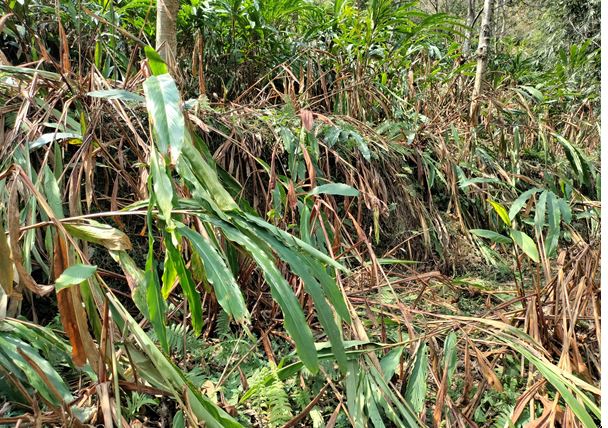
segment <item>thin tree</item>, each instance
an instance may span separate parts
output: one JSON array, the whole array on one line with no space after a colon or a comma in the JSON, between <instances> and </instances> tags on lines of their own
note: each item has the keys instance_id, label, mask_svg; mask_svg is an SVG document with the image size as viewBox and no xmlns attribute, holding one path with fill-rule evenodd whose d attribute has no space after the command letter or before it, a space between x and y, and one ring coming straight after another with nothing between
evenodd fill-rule
<instances>
[{"instance_id":1,"label":"thin tree","mask_svg":"<svg viewBox=\"0 0 608 428\"><path fill-rule=\"evenodd\" d=\"M476 13L475 12L475 6L476 0L468 0L467 16L466 23L467 28L465 31L465 36L462 50L464 55L468 56L471 46L472 28L475 22Z\"/></svg>"},{"instance_id":2,"label":"thin tree","mask_svg":"<svg viewBox=\"0 0 608 428\"><path fill-rule=\"evenodd\" d=\"M489 56L490 41L492 34L492 23L495 0L485 0L480 31L477 53L477 64L475 81L472 96L472 100L470 108L470 120L472 125L475 126L478 124L479 107L479 100L482 93L482 83L486 68Z\"/></svg>"},{"instance_id":3,"label":"thin tree","mask_svg":"<svg viewBox=\"0 0 608 428\"><path fill-rule=\"evenodd\" d=\"M167 64L174 65L176 56L177 46L177 16L179 9L179 0L157 0L156 44L156 49Z\"/></svg>"}]
</instances>

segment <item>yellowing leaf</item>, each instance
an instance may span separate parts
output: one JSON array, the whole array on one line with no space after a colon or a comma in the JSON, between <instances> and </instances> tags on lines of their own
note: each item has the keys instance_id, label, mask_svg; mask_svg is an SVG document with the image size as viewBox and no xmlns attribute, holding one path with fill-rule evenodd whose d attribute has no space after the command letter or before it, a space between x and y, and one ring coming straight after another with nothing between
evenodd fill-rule
<instances>
[{"instance_id":1,"label":"yellowing leaf","mask_svg":"<svg viewBox=\"0 0 608 428\"><path fill-rule=\"evenodd\" d=\"M127 235L121 231L109 225L92 220L86 220L86 223L64 223L64 226L71 235L82 240L103 246L110 250L118 251L131 249L132 245Z\"/></svg>"},{"instance_id":2,"label":"yellowing leaf","mask_svg":"<svg viewBox=\"0 0 608 428\"><path fill-rule=\"evenodd\" d=\"M500 218L501 218L505 225L511 227L511 220L507 211L505 207L499 203L495 201L489 199L488 201L492 206Z\"/></svg>"}]
</instances>

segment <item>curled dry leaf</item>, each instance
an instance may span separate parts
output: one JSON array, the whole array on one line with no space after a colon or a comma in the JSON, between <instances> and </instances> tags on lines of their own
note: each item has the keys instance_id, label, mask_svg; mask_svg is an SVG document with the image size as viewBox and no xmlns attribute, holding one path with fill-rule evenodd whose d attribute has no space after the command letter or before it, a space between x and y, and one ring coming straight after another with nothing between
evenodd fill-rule
<instances>
[{"instance_id":1,"label":"curled dry leaf","mask_svg":"<svg viewBox=\"0 0 608 428\"><path fill-rule=\"evenodd\" d=\"M498 392L503 392L503 387L498 377L492 368L492 365L478 348L471 342L469 342L476 354L478 361L479 367L483 376L485 377L489 385Z\"/></svg>"},{"instance_id":2,"label":"curled dry leaf","mask_svg":"<svg viewBox=\"0 0 608 428\"><path fill-rule=\"evenodd\" d=\"M62 289L57 292L57 303L62 324L72 346L72 359L77 366L83 366L86 362L86 354L78 323L77 315L75 309L78 304L82 310L82 302L79 298L79 290L76 286ZM69 267L67 246L64 239L58 236L55 241L55 245L53 261L53 271L55 280Z\"/></svg>"},{"instance_id":3,"label":"curled dry leaf","mask_svg":"<svg viewBox=\"0 0 608 428\"><path fill-rule=\"evenodd\" d=\"M307 130L305 131L311 131L313 126L313 115L311 111L309 110L302 109L301 111L300 109L300 117L302 122L302 126Z\"/></svg>"},{"instance_id":4,"label":"curled dry leaf","mask_svg":"<svg viewBox=\"0 0 608 428\"><path fill-rule=\"evenodd\" d=\"M8 13L0 18L0 32L2 32L6 24L7 19L14 15L13 13Z\"/></svg>"}]
</instances>

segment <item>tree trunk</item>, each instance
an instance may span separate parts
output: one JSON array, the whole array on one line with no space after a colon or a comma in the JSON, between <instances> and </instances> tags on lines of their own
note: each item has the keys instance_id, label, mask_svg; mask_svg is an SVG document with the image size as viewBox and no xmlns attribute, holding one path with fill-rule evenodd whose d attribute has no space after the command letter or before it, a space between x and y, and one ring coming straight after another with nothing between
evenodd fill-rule
<instances>
[{"instance_id":1,"label":"tree trunk","mask_svg":"<svg viewBox=\"0 0 608 428\"><path fill-rule=\"evenodd\" d=\"M468 56L470 49L471 44L472 28L474 24L475 20L475 0L468 0L468 4L467 17L466 24L467 28L465 32L465 39L463 45L463 55Z\"/></svg>"},{"instance_id":2,"label":"tree trunk","mask_svg":"<svg viewBox=\"0 0 608 428\"><path fill-rule=\"evenodd\" d=\"M175 65L176 52L177 48L177 39L176 35L177 27L177 16L179 8L179 0L157 0L157 12L156 35L156 49L167 64L171 66Z\"/></svg>"},{"instance_id":3,"label":"tree trunk","mask_svg":"<svg viewBox=\"0 0 608 428\"><path fill-rule=\"evenodd\" d=\"M470 120L472 125L475 126L478 124L479 107L479 99L482 93L482 83L487 65L489 54L489 44L492 34L492 22L495 0L485 0L479 38L479 43L477 51L477 64L475 81L470 109Z\"/></svg>"}]
</instances>

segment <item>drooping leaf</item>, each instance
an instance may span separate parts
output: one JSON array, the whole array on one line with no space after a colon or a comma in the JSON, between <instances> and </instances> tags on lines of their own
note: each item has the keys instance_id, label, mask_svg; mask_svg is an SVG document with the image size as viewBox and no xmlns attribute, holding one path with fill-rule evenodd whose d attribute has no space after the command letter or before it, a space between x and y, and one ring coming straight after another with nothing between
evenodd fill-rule
<instances>
[{"instance_id":1,"label":"drooping leaf","mask_svg":"<svg viewBox=\"0 0 608 428\"><path fill-rule=\"evenodd\" d=\"M457 338L456 333L453 331L448 334L444 343L444 350L443 365L447 370L447 384L449 387L457 365Z\"/></svg>"},{"instance_id":2,"label":"drooping leaf","mask_svg":"<svg viewBox=\"0 0 608 428\"><path fill-rule=\"evenodd\" d=\"M145 274L145 281L146 285L145 292L148 316L161 345L165 352L169 352L168 343L166 337L165 315L166 305L162 299L160 282L156 271L156 267L155 263L151 262L147 264Z\"/></svg>"},{"instance_id":3,"label":"drooping leaf","mask_svg":"<svg viewBox=\"0 0 608 428\"><path fill-rule=\"evenodd\" d=\"M496 178L488 177L478 177L467 179L463 175L461 179L459 179L458 184L461 189L465 189L470 186L475 184L486 183L491 183L497 185L504 185L504 182Z\"/></svg>"},{"instance_id":4,"label":"drooping leaf","mask_svg":"<svg viewBox=\"0 0 608 428\"><path fill-rule=\"evenodd\" d=\"M311 192L310 190L309 195L314 195L325 194L334 195L355 197L359 195L359 191L351 186L341 183L330 183L322 185L315 187Z\"/></svg>"},{"instance_id":5,"label":"drooping leaf","mask_svg":"<svg viewBox=\"0 0 608 428\"><path fill-rule=\"evenodd\" d=\"M324 262L333 267L344 272L348 272L345 266L337 262L332 258L315 248L311 245L299 239L285 231L275 226L264 221L256 216L245 213L244 216L247 221L250 221L257 225L267 229L282 240L289 245L294 245L300 248L305 252L309 254L314 258Z\"/></svg>"},{"instance_id":6,"label":"drooping leaf","mask_svg":"<svg viewBox=\"0 0 608 428\"><path fill-rule=\"evenodd\" d=\"M508 237L493 231L485 229L470 229L469 232L477 236L484 238L489 239L494 242L502 244L508 244L512 241Z\"/></svg>"},{"instance_id":7,"label":"drooping leaf","mask_svg":"<svg viewBox=\"0 0 608 428\"><path fill-rule=\"evenodd\" d=\"M165 239L165 244L173 261L174 266L179 279L182 290L188 302L191 314L192 324L195 334L200 334L204 323L202 312L202 306L200 294L196 288L196 284L192 278L191 272L187 269L184 261L181 255L174 246L170 239Z\"/></svg>"},{"instance_id":8,"label":"drooping leaf","mask_svg":"<svg viewBox=\"0 0 608 428\"><path fill-rule=\"evenodd\" d=\"M222 224L222 230L228 239L244 247L257 263L264 277L270 286L272 295L281 308L284 318L285 328L295 342L298 355L309 370L315 373L318 369L318 361L312 333L307 323L302 310L293 291L276 266L267 248L262 241L258 239L252 234L234 227L228 224Z\"/></svg>"},{"instance_id":9,"label":"drooping leaf","mask_svg":"<svg viewBox=\"0 0 608 428\"><path fill-rule=\"evenodd\" d=\"M39 394L51 403L57 406L70 402L73 398L68 387L57 372L45 358L41 357L37 350L27 343L9 335L4 334L0 334L0 354L4 354L9 361L16 367L16 371L11 374L15 375L23 371L29 382ZM6 367L4 360L2 366Z\"/></svg>"},{"instance_id":10,"label":"drooping leaf","mask_svg":"<svg viewBox=\"0 0 608 428\"><path fill-rule=\"evenodd\" d=\"M137 266L133 259L128 255L126 251L110 251L110 254L113 258L121 267L124 273L131 292L131 297L136 306L144 316L145 318L149 319L148 307L146 301L146 281L145 272Z\"/></svg>"},{"instance_id":11,"label":"drooping leaf","mask_svg":"<svg viewBox=\"0 0 608 428\"><path fill-rule=\"evenodd\" d=\"M588 411L589 409L597 418L601 418L601 412L599 407L589 395L581 390L582 388L595 394L600 395L600 390L550 362L536 349L536 341L520 329L503 323L499 321L484 318L458 317L464 321L474 321L492 329L494 336L506 345L518 352L534 365L546 380L557 389L562 396L566 404L583 424L585 428L590 428L596 425Z\"/></svg>"},{"instance_id":12,"label":"drooping leaf","mask_svg":"<svg viewBox=\"0 0 608 428\"><path fill-rule=\"evenodd\" d=\"M154 76L164 75L164 74L168 73L168 68L166 64L160 55L153 47L149 46L145 46L144 51L151 71Z\"/></svg>"},{"instance_id":13,"label":"drooping leaf","mask_svg":"<svg viewBox=\"0 0 608 428\"><path fill-rule=\"evenodd\" d=\"M368 145L365 141L362 136L357 133L353 131L349 131L349 135L355 142L360 152L366 161L370 161L371 157L371 153Z\"/></svg>"},{"instance_id":14,"label":"drooping leaf","mask_svg":"<svg viewBox=\"0 0 608 428\"><path fill-rule=\"evenodd\" d=\"M60 194L59 185L52 171L47 165L43 170L44 178L44 189L48 204L53 212L53 215L58 218L63 218L64 214L63 212L62 199Z\"/></svg>"},{"instance_id":15,"label":"drooping leaf","mask_svg":"<svg viewBox=\"0 0 608 428\"><path fill-rule=\"evenodd\" d=\"M129 102L141 103L145 102L145 98L138 94L122 89L109 89L107 90L100 90L88 92L87 95L94 98L100 98L105 99L112 100L116 99Z\"/></svg>"},{"instance_id":16,"label":"drooping leaf","mask_svg":"<svg viewBox=\"0 0 608 428\"><path fill-rule=\"evenodd\" d=\"M158 275L157 264L154 255L155 255L154 248L153 222L151 209L154 203L154 198L151 198L146 218L148 233L148 251L144 275L145 293L147 308L148 319L152 325L163 350L169 353L169 348L166 330L166 321L165 317L166 311L166 304L162 297L161 286Z\"/></svg>"},{"instance_id":17,"label":"drooping leaf","mask_svg":"<svg viewBox=\"0 0 608 428\"><path fill-rule=\"evenodd\" d=\"M62 77L61 74L51 72L34 68L11 66L2 64L0 67L0 72L5 72L10 74L14 74L35 75L39 75L39 76L52 81L61 81Z\"/></svg>"},{"instance_id":18,"label":"drooping leaf","mask_svg":"<svg viewBox=\"0 0 608 428\"><path fill-rule=\"evenodd\" d=\"M179 227L178 232L189 240L193 248L198 254L203 262L208 281L214 288L218 302L226 312L238 322L243 323L249 322L249 314L241 291L225 261L211 243L201 235L186 227Z\"/></svg>"},{"instance_id":19,"label":"drooping leaf","mask_svg":"<svg viewBox=\"0 0 608 428\"><path fill-rule=\"evenodd\" d=\"M572 212L570 206L567 201L559 197L558 201L558 205L560 210L561 216L561 217L566 224L570 224L572 220Z\"/></svg>"},{"instance_id":20,"label":"drooping leaf","mask_svg":"<svg viewBox=\"0 0 608 428\"><path fill-rule=\"evenodd\" d=\"M366 401L366 395L362 390L363 387L366 381L366 375L363 371L359 370L359 366L355 362L351 361L344 381L346 390L347 406L354 423L354 428L363 428L368 425L367 420L368 419L365 413Z\"/></svg>"},{"instance_id":21,"label":"drooping leaf","mask_svg":"<svg viewBox=\"0 0 608 428\"><path fill-rule=\"evenodd\" d=\"M79 284L85 281L95 274L98 266L90 265L80 264L76 264L71 266L64 270L61 274L55 281L55 285L56 291L59 291L70 286Z\"/></svg>"},{"instance_id":22,"label":"drooping leaf","mask_svg":"<svg viewBox=\"0 0 608 428\"><path fill-rule=\"evenodd\" d=\"M180 400L187 400L190 409L197 418L211 428L243 428L240 424L202 393L188 380L183 372L165 355L159 350L146 333L130 315L114 295L109 293L108 298L114 317L127 327L147 357L146 361L151 363L164 388L168 388L175 399ZM151 379L147 377L146 370L137 370L147 381Z\"/></svg>"},{"instance_id":23,"label":"drooping leaf","mask_svg":"<svg viewBox=\"0 0 608 428\"><path fill-rule=\"evenodd\" d=\"M192 143L188 139L182 149L183 153L177 164L177 170L183 178L189 182L196 188L200 189L211 202L215 203L220 210L225 211L238 210L238 206L234 200L220 182L217 173Z\"/></svg>"},{"instance_id":24,"label":"drooping leaf","mask_svg":"<svg viewBox=\"0 0 608 428\"><path fill-rule=\"evenodd\" d=\"M73 139L82 139L82 135L78 133L74 132L53 132L51 133L47 133L42 135L38 138L30 143L29 144L30 150L34 150L52 142L60 140Z\"/></svg>"},{"instance_id":25,"label":"drooping leaf","mask_svg":"<svg viewBox=\"0 0 608 428\"><path fill-rule=\"evenodd\" d=\"M365 383L364 381L365 394L365 398L366 409L370 419L372 423L375 428L385 428L385 425L383 421L377 404L377 400L375 396L375 391L376 387L374 383L367 378Z\"/></svg>"},{"instance_id":26,"label":"drooping leaf","mask_svg":"<svg viewBox=\"0 0 608 428\"><path fill-rule=\"evenodd\" d=\"M511 230L510 235L515 243L529 258L535 262L539 263L539 255L538 250L536 244L533 239L523 232L516 230Z\"/></svg>"},{"instance_id":27,"label":"drooping leaf","mask_svg":"<svg viewBox=\"0 0 608 428\"><path fill-rule=\"evenodd\" d=\"M543 191L540 196L535 207L535 215L534 222L535 230L537 234L541 234L545 223L546 211L546 206L548 191Z\"/></svg>"},{"instance_id":28,"label":"drooping leaf","mask_svg":"<svg viewBox=\"0 0 608 428\"><path fill-rule=\"evenodd\" d=\"M547 199L547 212L548 224L549 226L547 235L545 239L545 253L547 257L552 257L555 253L557 249L560 234L561 212L557 197L553 192L549 192Z\"/></svg>"},{"instance_id":29,"label":"drooping leaf","mask_svg":"<svg viewBox=\"0 0 608 428\"><path fill-rule=\"evenodd\" d=\"M394 375L397 367L401 359L402 353L403 355L404 346L399 346L394 348L390 351L381 359L380 363L383 375L386 381L389 382Z\"/></svg>"},{"instance_id":30,"label":"drooping leaf","mask_svg":"<svg viewBox=\"0 0 608 428\"><path fill-rule=\"evenodd\" d=\"M161 279L162 285L161 292L163 299L167 300L170 295L176 280L178 279L178 276L175 264L176 264L175 257L173 257L173 252L168 249L165 253L162 276ZM174 246L171 242L169 245Z\"/></svg>"},{"instance_id":31,"label":"drooping leaf","mask_svg":"<svg viewBox=\"0 0 608 428\"><path fill-rule=\"evenodd\" d=\"M159 76L150 76L143 84L146 101L146 106L154 129L156 145L160 153L164 156L170 152L172 161L176 161L179 158L186 134L184 118L180 108L180 98L178 89L172 77L168 74L164 74Z\"/></svg>"},{"instance_id":32,"label":"drooping leaf","mask_svg":"<svg viewBox=\"0 0 608 428\"><path fill-rule=\"evenodd\" d=\"M553 134L564 150L564 152L573 169L575 173L577 178L581 181L583 181L583 176L584 176L582 163L578 152L574 147L567 139L562 136L558 134Z\"/></svg>"},{"instance_id":33,"label":"drooping leaf","mask_svg":"<svg viewBox=\"0 0 608 428\"><path fill-rule=\"evenodd\" d=\"M419 346L416 355L412 372L407 383L405 395L406 400L411 404L415 411L417 413L421 412L424 406L427 387L428 363L428 359L427 346L426 342L422 342Z\"/></svg>"},{"instance_id":34,"label":"drooping leaf","mask_svg":"<svg viewBox=\"0 0 608 428\"><path fill-rule=\"evenodd\" d=\"M14 271L12 258L10 256L10 250L4 228L0 221L0 286L9 297L13 291L13 280L14 276L13 271Z\"/></svg>"},{"instance_id":35,"label":"drooping leaf","mask_svg":"<svg viewBox=\"0 0 608 428\"><path fill-rule=\"evenodd\" d=\"M521 85L522 90L523 89L533 96L538 102L542 102L544 101L544 97L541 91L536 88L531 86Z\"/></svg>"},{"instance_id":36,"label":"drooping leaf","mask_svg":"<svg viewBox=\"0 0 608 428\"><path fill-rule=\"evenodd\" d=\"M103 246L108 249L116 251L125 250L130 250L132 245L127 235L121 231L109 225L105 224L90 219L86 219L84 223L68 222L62 224L71 235L82 240Z\"/></svg>"},{"instance_id":37,"label":"drooping leaf","mask_svg":"<svg viewBox=\"0 0 608 428\"><path fill-rule=\"evenodd\" d=\"M150 163L151 177L153 184L154 195L160 211L164 218L165 222L171 223L171 215L173 207L173 189L171 180L166 170L164 163L164 159L158 157L156 150L152 149L150 153Z\"/></svg>"},{"instance_id":38,"label":"drooping leaf","mask_svg":"<svg viewBox=\"0 0 608 428\"><path fill-rule=\"evenodd\" d=\"M511 220L508 213L503 205L498 202L492 200L488 200L488 201L492 206L499 217L504 223L506 226L510 227L511 225Z\"/></svg>"},{"instance_id":39,"label":"drooping leaf","mask_svg":"<svg viewBox=\"0 0 608 428\"><path fill-rule=\"evenodd\" d=\"M255 225L247 225L247 223L242 223L243 227L247 226L248 229L253 229L257 235L258 235L271 245L274 250L278 252L281 257L291 265L306 269L322 286L324 295L332 305L342 319L350 322L351 318L343 295L336 283L336 280L328 274L323 266L309 254L304 253L302 248L281 240L280 237L272 233L272 230L262 228Z\"/></svg>"},{"instance_id":40,"label":"drooping leaf","mask_svg":"<svg viewBox=\"0 0 608 428\"><path fill-rule=\"evenodd\" d=\"M312 297L319 320L323 327L329 339L338 364L341 370L345 373L347 366L347 361L340 327L336 322L334 318L334 314L331 309L326 298L330 301L334 300L335 296L330 293L324 293L327 288L322 288L319 282L320 272L312 268L311 264L307 262L305 255L292 250L266 231L257 229L257 232L290 267L295 274L303 280L306 292ZM340 295L340 300L343 300Z\"/></svg>"},{"instance_id":41,"label":"drooping leaf","mask_svg":"<svg viewBox=\"0 0 608 428\"><path fill-rule=\"evenodd\" d=\"M512 221L526 204L530 197L534 194L542 190L537 188L532 188L522 193L513 203L509 211L509 217Z\"/></svg>"}]
</instances>

